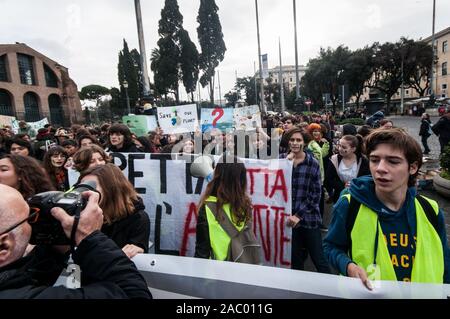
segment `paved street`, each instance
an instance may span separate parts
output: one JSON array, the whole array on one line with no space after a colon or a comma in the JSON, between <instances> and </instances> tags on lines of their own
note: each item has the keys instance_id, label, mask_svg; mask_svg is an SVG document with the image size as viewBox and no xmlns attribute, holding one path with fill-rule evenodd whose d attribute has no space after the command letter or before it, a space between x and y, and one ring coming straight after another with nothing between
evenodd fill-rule
<instances>
[{"instance_id":1,"label":"paved street","mask_svg":"<svg viewBox=\"0 0 450 319\"><path fill-rule=\"evenodd\" d=\"M394 122L394 126L405 128L411 135L415 137L418 142L422 145L420 136L418 135L420 126L420 117L408 116L393 116L388 118ZM434 199L439 203L439 207L444 210L445 215L447 238L450 244L450 199L442 197L434 191L421 191L420 193L424 195ZM433 134L428 140L429 148L430 146L431 152L430 157L435 160L439 159L440 152L440 148L439 141L437 136ZM432 161L431 165L426 163L424 165L429 167L431 169L439 166L437 161ZM431 117L432 124L435 124L439 119L439 117Z\"/></svg>"},{"instance_id":2,"label":"paved street","mask_svg":"<svg viewBox=\"0 0 450 319\"><path fill-rule=\"evenodd\" d=\"M409 116L392 116L387 118L394 122L394 126L403 128L407 130L419 143L423 148L421 141L421 137L419 135L418 136L421 122L421 117ZM431 150L430 157L434 159L438 159L440 154L440 147L437 135L433 135L428 138L428 144ZM439 117L431 117L432 124L435 124L439 119Z\"/></svg>"}]
</instances>

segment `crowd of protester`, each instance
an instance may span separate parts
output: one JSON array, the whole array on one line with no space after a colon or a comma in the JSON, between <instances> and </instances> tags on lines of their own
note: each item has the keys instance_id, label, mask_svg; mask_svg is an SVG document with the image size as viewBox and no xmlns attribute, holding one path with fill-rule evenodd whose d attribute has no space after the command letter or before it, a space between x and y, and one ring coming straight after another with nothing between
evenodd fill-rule
<instances>
[{"instance_id":1,"label":"crowd of protester","mask_svg":"<svg viewBox=\"0 0 450 319\"><path fill-rule=\"evenodd\" d=\"M225 132L215 129L203 134L199 131L186 134L166 134L159 128L143 136L137 136L123 123L104 124L100 127L74 124L70 127L56 128L49 124L35 132L25 122L21 121L17 134L7 127L1 130L0 141L0 183L15 189L26 199L35 194L51 190L66 191L70 190L68 170L76 170L80 175L78 182L95 181L100 197L98 205L103 212L103 224L98 228L116 243L129 258L149 250L150 222L142 200L117 166L111 163L110 152L133 153L161 153L194 154L207 152L213 155L242 155L249 158L260 159L285 158L293 162L292 191L292 211L287 226L292 227L292 268L302 270L309 254L318 272L331 273L330 265L338 269L343 274L361 278L361 273L353 268L348 271L342 260L336 261L333 254L338 248L340 242L334 242L336 227L342 227L334 214L332 223L333 231L324 252L321 233L328 231L328 225L324 224L325 203L334 203L342 206L342 195L348 193L356 178L373 175L372 160L365 146L365 141L379 131L385 130L392 135L382 137L386 139L397 134L392 121L384 119L379 120L379 128L375 129L370 125L356 126L347 124L339 128L336 121L331 113L313 114L267 115L262 118L262 126L250 132ZM238 196L247 183L239 179L245 168L230 175L239 186L224 185L228 179L217 175L202 198L197 236L196 256L204 258L227 255L210 242L208 227L212 227L205 206L205 202L212 201L224 206L227 213L236 217L236 225L251 218L251 203L246 194L240 202L228 197ZM343 114L339 116L341 120L349 116L365 118L363 112L352 114ZM239 134L244 134L245 146L239 145ZM227 186L236 191L226 191ZM378 147L371 144L372 151ZM443 254L447 254L446 245Z\"/></svg>"}]
</instances>

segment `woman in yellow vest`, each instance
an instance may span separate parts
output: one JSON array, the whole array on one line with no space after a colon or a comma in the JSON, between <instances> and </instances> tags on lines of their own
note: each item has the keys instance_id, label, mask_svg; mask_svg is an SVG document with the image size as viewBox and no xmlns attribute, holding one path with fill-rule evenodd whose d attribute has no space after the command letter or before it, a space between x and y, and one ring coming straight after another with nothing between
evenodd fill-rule
<instances>
[{"instance_id":1,"label":"woman in yellow vest","mask_svg":"<svg viewBox=\"0 0 450 319\"><path fill-rule=\"evenodd\" d=\"M407 281L425 283L450 283L450 255L446 235L444 217L436 202L432 200L416 194L416 178L422 163L422 151L417 141L401 129L390 129L386 130L376 130L367 137L366 148L372 176L365 176L353 180L347 193L342 195L334 207L333 219L330 225L328 234L324 240L324 251L329 263L342 274L351 277L360 278L368 289L372 289L371 280Z\"/></svg>"},{"instance_id":2,"label":"woman in yellow vest","mask_svg":"<svg viewBox=\"0 0 450 319\"><path fill-rule=\"evenodd\" d=\"M209 258L217 260L225 260L227 257L230 239L225 230L223 229L206 203L216 203L218 208L222 207L222 210L217 209L218 213L225 213L230 219L239 232L247 222L252 219L252 205L251 200L246 190L247 182L245 165L234 157L234 163L221 163L226 158L222 157L215 169L212 181L208 184L199 204L198 219L196 230L196 238L195 257L205 258Z\"/></svg>"}]
</instances>

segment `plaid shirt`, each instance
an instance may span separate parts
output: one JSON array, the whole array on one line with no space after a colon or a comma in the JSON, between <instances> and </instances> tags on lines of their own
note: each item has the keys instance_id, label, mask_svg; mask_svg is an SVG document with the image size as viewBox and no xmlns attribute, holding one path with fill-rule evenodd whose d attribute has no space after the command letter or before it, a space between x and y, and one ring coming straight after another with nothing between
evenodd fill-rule
<instances>
[{"instance_id":1,"label":"plaid shirt","mask_svg":"<svg viewBox=\"0 0 450 319\"><path fill-rule=\"evenodd\" d=\"M304 161L292 169L292 213L301 218L300 227L311 229L317 229L323 221L320 214L319 205L321 194L321 182L320 167L317 161L311 153L305 152L306 156ZM280 154L280 158L286 158L288 154Z\"/></svg>"}]
</instances>

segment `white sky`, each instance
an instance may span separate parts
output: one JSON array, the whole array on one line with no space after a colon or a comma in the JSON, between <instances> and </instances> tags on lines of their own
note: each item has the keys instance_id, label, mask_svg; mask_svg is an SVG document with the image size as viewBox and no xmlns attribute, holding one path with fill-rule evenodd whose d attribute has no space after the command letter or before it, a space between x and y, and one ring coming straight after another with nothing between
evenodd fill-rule
<instances>
[{"instance_id":1,"label":"white sky","mask_svg":"<svg viewBox=\"0 0 450 319\"><path fill-rule=\"evenodd\" d=\"M117 73L118 53L122 48L122 38L126 39L130 47L139 49L133 0L0 0L0 43L22 42L69 68L70 74L80 89L85 85L97 84L109 87L118 86ZM354 49L377 42L396 41L402 36L414 39L424 38L431 35L432 17L432 0L297 0L297 14L300 64L306 64L310 58L316 57L321 47L335 47L342 44ZM253 64L257 59L255 0L216 0L227 49L224 60L219 66L222 96L234 86L236 70L239 77L253 75ZM270 69L278 64L278 37L281 37L283 64L295 64L292 0L258 0L259 10L262 54L268 53ZM141 0L147 55L148 60L158 40L157 27L165 0ZM199 49L196 30L199 0L178 0L180 11L184 17L184 26ZM436 0L436 32L450 26L450 0ZM187 98L183 88L181 98ZM205 90L202 99L207 97Z\"/></svg>"}]
</instances>

